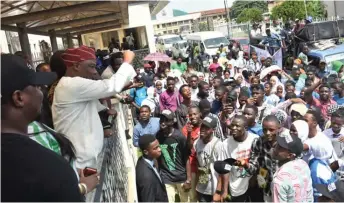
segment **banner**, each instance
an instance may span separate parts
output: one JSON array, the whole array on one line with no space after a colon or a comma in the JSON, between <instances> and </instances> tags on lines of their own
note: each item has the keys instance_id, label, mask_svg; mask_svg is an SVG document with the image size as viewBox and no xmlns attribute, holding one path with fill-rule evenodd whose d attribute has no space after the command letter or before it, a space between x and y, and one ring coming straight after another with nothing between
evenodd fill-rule
<instances>
[{"instance_id":1,"label":"banner","mask_svg":"<svg viewBox=\"0 0 344 203\"><path fill-rule=\"evenodd\" d=\"M276 52L275 53L272 58L273 62L272 63L273 65L277 65L282 68L283 67L282 60L282 50L281 48Z\"/></svg>"},{"instance_id":2,"label":"banner","mask_svg":"<svg viewBox=\"0 0 344 203\"><path fill-rule=\"evenodd\" d=\"M265 59L269 57L271 57L270 53L266 50L250 45L250 49L251 49L255 51L257 55L257 57L260 63L261 56L262 57L266 58ZM251 50L249 51L253 52Z\"/></svg>"}]
</instances>

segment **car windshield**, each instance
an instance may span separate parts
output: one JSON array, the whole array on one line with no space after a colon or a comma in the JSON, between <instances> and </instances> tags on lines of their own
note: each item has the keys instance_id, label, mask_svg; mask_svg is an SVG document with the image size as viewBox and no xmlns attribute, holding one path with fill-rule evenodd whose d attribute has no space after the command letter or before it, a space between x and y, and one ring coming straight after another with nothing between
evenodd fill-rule
<instances>
[{"instance_id":1,"label":"car windshield","mask_svg":"<svg viewBox=\"0 0 344 203\"><path fill-rule=\"evenodd\" d=\"M331 55L325 57L326 62L329 63L333 62L334 61L339 61L343 63L344 63L344 53L340 53Z\"/></svg>"},{"instance_id":2,"label":"car windshield","mask_svg":"<svg viewBox=\"0 0 344 203\"><path fill-rule=\"evenodd\" d=\"M218 48L222 43L224 46L228 46L229 42L225 37L216 37L218 38L213 38L205 40L204 43L207 49L208 48Z\"/></svg>"},{"instance_id":3,"label":"car windshield","mask_svg":"<svg viewBox=\"0 0 344 203\"><path fill-rule=\"evenodd\" d=\"M171 44L176 43L181 40L183 40L181 38L176 36L177 37L173 37L164 39L164 43L167 44Z\"/></svg>"},{"instance_id":4,"label":"car windshield","mask_svg":"<svg viewBox=\"0 0 344 203\"><path fill-rule=\"evenodd\" d=\"M242 46L243 45L249 44L249 40L247 39L240 39L238 40Z\"/></svg>"}]
</instances>

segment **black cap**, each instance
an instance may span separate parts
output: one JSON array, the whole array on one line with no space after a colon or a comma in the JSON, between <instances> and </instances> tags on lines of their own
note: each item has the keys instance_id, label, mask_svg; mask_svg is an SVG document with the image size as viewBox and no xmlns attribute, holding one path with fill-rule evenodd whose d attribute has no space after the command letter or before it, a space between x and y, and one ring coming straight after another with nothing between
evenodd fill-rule
<instances>
[{"instance_id":1,"label":"black cap","mask_svg":"<svg viewBox=\"0 0 344 203\"><path fill-rule=\"evenodd\" d=\"M316 184L315 187L318 191L320 193L324 196L325 196L335 201L336 202L344 202L344 182L340 180L337 180L336 182L328 184Z\"/></svg>"},{"instance_id":2,"label":"black cap","mask_svg":"<svg viewBox=\"0 0 344 203\"><path fill-rule=\"evenodd\" d=\"M302 155L301 154L303 150L303 146L302 142L300 138L296 136L291 136L289 133L285 132L287 133L283 133L277 136L277 141L278 145L279 145L284 148L288 150L292 153L296 154L296 156Z\"/></svg>"},{"instance_id":3,"label":"black cap","mask_svg":"<svg viewBox=\"0 0 344 203\"><path fill-rule=\"evenodd\" d=\"M214 164L214 169L218 174L223 175L221 174L226 174L230 172L232 166L236 161L236 160L232 158L229 158L223 161L215 161Z\"/></svg>"},{"instance_id":4,"label":"black cap","mask_svg":"<svg viewBox=\"0 0 344 203\"><path fill-rule=\"evenodd\" d=\"M171 111L167 109L165 110L163 110L160 116L161 118L162 116L168 119L169 120L174 120L175 116L175 114Z\"/></svg>"},{"instance_id":5,"label":"black cap","mask_svg":"<svg viewBox=\"0 0 344 203\"><path fill-rule=\"evenodd\" d=\"M55 81L57 77L56 73L36 72L28 68L25 61L21 57L11 54L2 54L1 57L1 97L2 101L7 100L12 97L13 92L17 90L22 90L28 86L32 85L33 86L50 85Z\"/></svg>"},{"instance_id":6,"label":"black cap","mask_svg":"<svg viewBox=\"0 0 344 203\"><path fill-rule=\"evenodd\" d=\"M217 118L216 118L213 116L209 115L205 117L202 121L202 125L204 125L210 128L216 128L217 126Z\"/></svg>"}]
</instances>

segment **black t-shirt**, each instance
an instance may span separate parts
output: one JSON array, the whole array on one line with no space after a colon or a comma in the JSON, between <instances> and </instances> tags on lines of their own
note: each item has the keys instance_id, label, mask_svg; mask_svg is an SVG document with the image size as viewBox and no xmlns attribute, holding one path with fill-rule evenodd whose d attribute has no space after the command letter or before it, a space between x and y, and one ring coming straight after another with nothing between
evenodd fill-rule
<instances>
[{"instance_id":1,"label":"black t-shirt","mask_svg":"<svg viewBox=\"0 0 344 203\"><path fill-rule=\"evenodd\" d=\"M170 137L165 137L163 131L158 131L156 137L160 144L162 154L158 159L159 166L162 178L166 184L175 183L180 183L186 181L187 176L186 171L186 163L190 154L187 145L187 141L185 136L178 130L174 128L174 131Z\"/></svg>"},{"instance_id":2,"label":"black t-shirt","mask_svg":"<svg viewBox=\"0 0 344 203\"><path fill-rule=\"evenodd\" d=\"M1 133L1 201L6 202L80 202L84 201L82 196L79 191L78 184L78 180L74 171L67 161L61 156L52 151L45 148L24 135L5 133Z\"/></svg>"}]
</instances>

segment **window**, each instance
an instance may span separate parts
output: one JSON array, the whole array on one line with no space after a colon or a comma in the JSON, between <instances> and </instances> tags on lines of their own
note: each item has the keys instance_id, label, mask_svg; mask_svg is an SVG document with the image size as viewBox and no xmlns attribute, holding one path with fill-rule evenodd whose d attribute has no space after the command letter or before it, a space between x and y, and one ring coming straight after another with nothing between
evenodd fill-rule
<instances>
[{"instance_id":1,"label":"window","mask_svg":"<svg viewBox=\"0 0 344 203\"><path fill-rule=\"evenodd\" d=\"M173 26L177 26L177 22L173 22L172 25Z\"/></svg>"},{"instance_id":2,"label":"window","mask_svg":"<svg viewBox=\"0 0 344 203\"><path fill-rule=\"evenodd\" d=\"M178 29L174 29L174 33L178 34L177 33L179 32Z\"/></svg>"},{"instance_id":3,"label":"window","mask_svg":"<svg viewBox=\"0 0 344 203\"><path fill-rule=\"evenodd\" d=\"M172 30L168 30L168 33L171 34L172 34Z\"/></svg>"},{"instance_id":4,"label":"window","mask_svg":"<svg viewBox=\"0 0 344 203\"><path fill-rule=\"evenodd\" d=\"M167 32L165 31L163 31L163 34L167 34Z\"/></svg>"},{"instance_id":5,"label":"window","mask_svg":"<svg viewBox=\"0 0 344 203\"><path fill-rule=\"evenodd\" d=\"M165 28L166 26L166 24L162 24L162 28Z\"/></svg>"},{"instance_id":6,"label":"window","mask_svg":"<svg viewBox=\"0 0 344 203\"><path fill-rule=\"evenodd\" d=\"M158 30L160 27L158 24L157 26Z\"/></svg>"},{"instance_id":7,"label":"window","mask_svg":"<svg viewBox=\"0 0 344 203\"><path fill-rule=\"evenodd\" d=\"M171 26L171 23L167 23L166 27L167 26Z\"/></svg>"}]
</instances>

